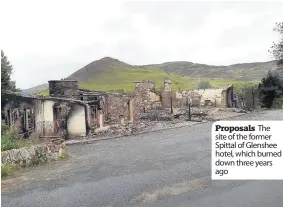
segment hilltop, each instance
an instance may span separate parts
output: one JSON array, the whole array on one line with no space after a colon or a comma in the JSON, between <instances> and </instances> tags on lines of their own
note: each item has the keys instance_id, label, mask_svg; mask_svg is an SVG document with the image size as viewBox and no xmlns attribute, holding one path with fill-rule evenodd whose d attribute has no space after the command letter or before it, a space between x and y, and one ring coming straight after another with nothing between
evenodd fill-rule
<instances>
[{"instance_id":1,"label":"hilltop","mask_svg":"<svg viewBox=\"0 0 283 207\"><path fill-rule=\"evenodd\" d=\"M218 66L195 63L191 62L181 61L167 62L159 64L155 64L138 66L134 66L110 57L106 57L99 60L97 60L87 65L81 69L69 76L70 79L75 79L81 81L85 81L92 77L99 76L106 72L112 72L118 69L122 70L124 69L141 70L145 70L145 71L154 69L162 71L166 73L171 74L170 73L182 76L186 76L192 78L204 78L211 79L209 78L230 79L244 81L258 80L262 78L266 73L270 69L276 69L276 61L263 62L247 63L235 64L227 66Z\"/></svg>"},{"instance_id":2,"label":"hilltop","mask_svg":"<svg viewBox=\"0 0 283 207\"><path fill-rule=\"evenodd\" d=\"M190 62L182 61L167 62L159 64L143 65L138 66L136 65L132 65L110 57L106 57L92 62L70 75L67 79L79 80L80 87L95 90L103 90L107 91L112 90L124 89L128 91L133 89L133 81L144 80L150 80L156 82L157 87L162 87L164 78L170 78L175 89L179 88L183 89L192 88L196 85L199 80L209 80L212 85L216 87L221 87L241 82L258 81L266 74L269 69L273 70L276 69L276 61L263 62L247 63L235 64L227 66L219 66L202 64ZM48 84L39 85L41 91L43 87L47 88ZM28 91L31 92L39 89L34 87Z\"/></svg>"}]
</instances>

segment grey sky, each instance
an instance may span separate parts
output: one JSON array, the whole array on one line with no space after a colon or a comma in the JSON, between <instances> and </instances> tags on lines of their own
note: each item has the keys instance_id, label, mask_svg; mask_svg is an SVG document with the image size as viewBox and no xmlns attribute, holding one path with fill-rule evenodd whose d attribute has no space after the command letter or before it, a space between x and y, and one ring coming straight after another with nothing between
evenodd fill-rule
<instances>
[{"instance_id":1,"label":"grey sky","mask_svg":"<svg viewBox=\"0 0 283 207\"><path fill-rule=\"evenodd\" d=\"M274 41L279 38L273 30L275 23L283 20L283 3L277 2L251 2L247 3L219 2L138 2L100 1L70 1L60 0L38 1L34 0L18 1L10 0L2 3L3 10L0 14L2 20L1 47L15 68L13 76L19 88L29 88L46 82L50 79L58 79L66 77L87 64L105 56L116 58L131 64L149 64L180 60L207 64L224 65L246 62L263 61L271 60L268 50Z\"/></svg>"}]
</instances>

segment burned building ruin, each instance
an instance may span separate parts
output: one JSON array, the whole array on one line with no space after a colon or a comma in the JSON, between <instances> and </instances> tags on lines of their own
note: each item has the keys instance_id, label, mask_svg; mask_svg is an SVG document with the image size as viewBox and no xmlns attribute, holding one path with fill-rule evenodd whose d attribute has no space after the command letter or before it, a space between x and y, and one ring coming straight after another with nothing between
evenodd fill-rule
<instances>
[{"instance_id":1,"label":"burned building ruin","mask_svg":"<svg viewBox=\"0 0 283 207\"><path fill-rule=\"evenodd\" d=\"M105 92L83 90L78 88L78 82L71 80L53 80L49 82L49 96L33 96L25 94L8 92L2 94L5 99L2 105L2 118L8 126L15 126L21 133L28 134L34 132L40 136L57 136L61 135L74 136L85 136L98 127L101 127L107 118L107 96Z\"/></svg>"},{"instance_id":2,"label":"burned building ruin","mask_svg":"<svg viewBox=\"0 0 283 207\"><path fill-rule=\"evenodd\" d=\"M176 108L189 105L194 106L235 107L237 105L234 98L233 86L221 89L186 90L184 91L172 91L172 82L168 79L164 79L164 89L157 91L155 85L152 81L139 81L134 83L134 91L127 93L114 93L88 90L79 88L78 81L72 80L49 80L49 96L30 95L12 92L4 92L2 95L2 121L5 121L7 125L16 127L23 135L27 136L33 132L42 137L62 136L75 137L86 136L94 132L96 128L101 128L106 124L125 123L132 123L140 120L141 114L157 108Z\"/></svg>"}]
</instances>

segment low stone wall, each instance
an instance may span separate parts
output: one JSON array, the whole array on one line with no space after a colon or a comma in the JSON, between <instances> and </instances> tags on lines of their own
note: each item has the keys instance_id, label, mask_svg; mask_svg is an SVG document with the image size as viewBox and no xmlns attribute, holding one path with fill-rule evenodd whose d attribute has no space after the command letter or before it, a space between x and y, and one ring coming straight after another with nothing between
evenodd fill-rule
<instances>
[{"instance_id":1,"label":"low stone wall","mask_svg":"<svg viewBox=\"0 0 283 207\"><path fill-rule=\"evenodd\" d=\"M30 146L17 149L14 149L1 152L1 164L3 165L5 164L18 165L21 167L33 166L42 163L51 161L56 160L62 155L62 152L66 151L65 142L66 141L59 139L61 140L54 140L50 143L43 144Z\"/></svg>"}]
</instances>

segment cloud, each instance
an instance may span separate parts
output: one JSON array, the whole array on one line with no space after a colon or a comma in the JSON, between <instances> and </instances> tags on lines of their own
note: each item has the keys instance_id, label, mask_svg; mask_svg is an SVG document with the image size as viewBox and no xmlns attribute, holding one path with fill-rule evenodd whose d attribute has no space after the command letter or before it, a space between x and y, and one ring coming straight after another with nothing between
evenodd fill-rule
<instances>
[{"instance_id":1,"label":"cloud","mask_svg":"<svg viewBox=\"0 0 283 207\"><path fill-rule=\"evenodd\" d=\"M1 26L5 30L1 35L1 45L14 67L13 77L16 81L18 87L26 88L46 82L50 79L59 79L67 76L89 63L105 56L110 56L132 64L148 64L179 60L210 64L222 65L242 62L265 61L270 60L268 49L278 36L272 30L276 21L283 21L283 4L279 2L238 2L130 2L122 3L118 1L109 2L105 1L98 2L89 0L79 1L57 1L53 0L47 1L16 1L10 0L2 4L4 9L1 13L1 19L5 19Z\"/></svg>"}]
</instances>

